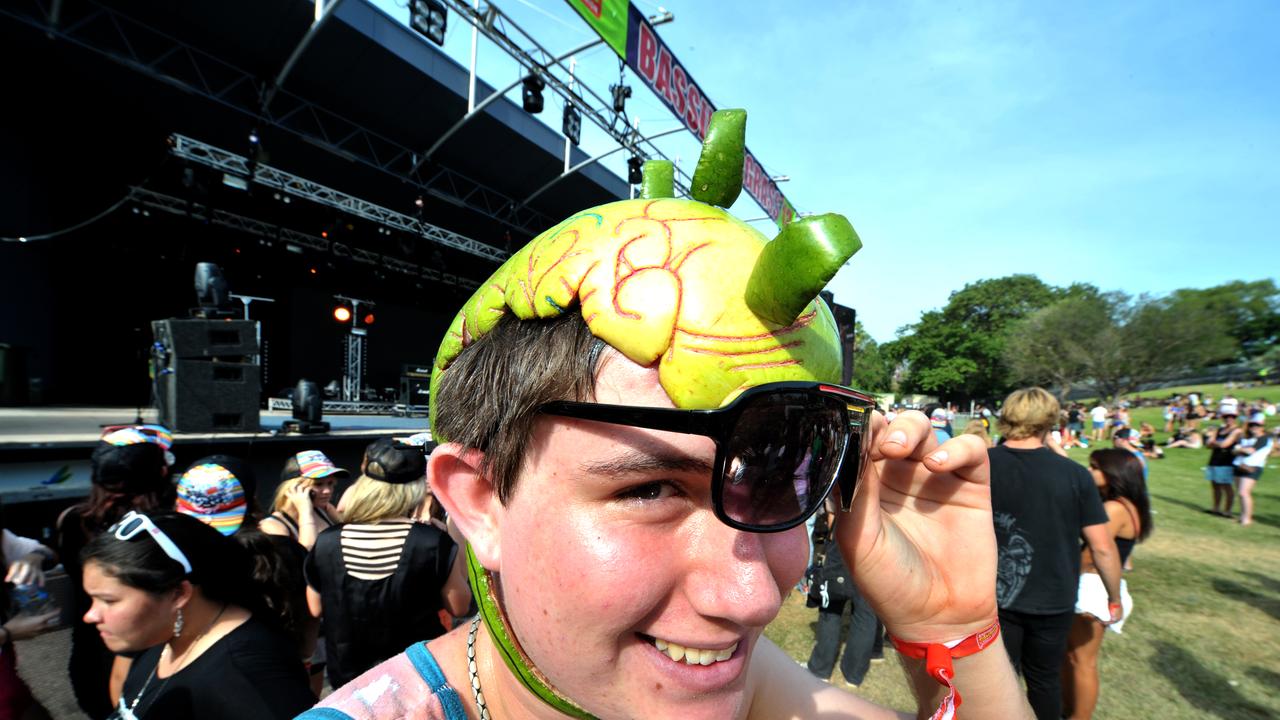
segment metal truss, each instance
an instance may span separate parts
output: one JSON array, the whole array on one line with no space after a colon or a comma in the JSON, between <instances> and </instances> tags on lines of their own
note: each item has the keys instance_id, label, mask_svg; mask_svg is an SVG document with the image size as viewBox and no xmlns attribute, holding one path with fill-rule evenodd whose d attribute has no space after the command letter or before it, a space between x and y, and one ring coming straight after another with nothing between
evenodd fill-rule
<instances>
[{"instance_id":1,"label":"metal truss","mask_svg":"<svg viewBox=\"0 0 1280 720\"><path fill-rule=\"evenodd\" d=\"M366 401L341 401L323 400L322 405L322 414L329 414L391 415L396 414L397 403ZM268 411L292 411L293 408L291 398L268 398Z\"/></svg>"},{"instance_id":2,"label":"metal truss","mask_svg":"<svg viewBox=\"0 0 1280 720\"><path fill-rule=\"evenodd\" d=\"M0 5L0 13L40 32L98 54L160 82L207 99L245 115L248 126L280 128L346 160L359 162L467 209L477 212L517 231L533 236L555 223L554 219L458 172L434 163L426 175L411 171L418 163L417 152L282 88L271 89L272 102L265 109L262 102L268 89L253 75L173 37L145 25L117 11L91 3L76 3L74 17L56 0L48 11L36 0L30 0L25 11Z\"/></svg>"},{"instance_id":3,"label":"metal truss","mask_svg":"<svg viewBox=\"0 0 1280 720\"><path fill-rule=\"evenodd\" d=\"M281 192L342 211L389 228L394 228L473 255L500 263L508 256L505 251L418 219L264 164L253 163L247 158L179 134L171 135L172 153L177 157L255 182Z\"/></svg>"},{"instance_id":4,"label":"metal truss","mask_svg":"<svg viewBox=\"0 0 1280 720\"><path fill-rule=\"evenodd\" d=\"M261 238L269 238L319 252L332 253L337 256L435 282L443 283L472 291L479 286L478 282L361 248L355 248L323 238L240 215L194 203L182 198L167 195L139 187L131 187L130 199L144 207L166 213L206 220L220 226Z\"/></svg>"},{"instance_id":5,"label":"metal truss","mask_svg":"<svg viewBox=\"0 0 1280 720\"><path fill-rule=\"evenodd\" d=\"M569 71L561 58L553 54L490 1L474 8L468 0L442 0L446 5L465 19L530 73L537 74L545 80L548 87L562 97L566 103L574 106L622 147L641 152L640 144L648 145L647 157L669 159L651 141L626 128L625 124L619 129L617 121L619 117L612 109L612 100L607 100L587 85L559 77L553 70L557 68L566 75ZM676 165L675 189L678 195L687 195L693 179ZM580 94L572 85L583 87L586 95ZM518 39L512 37L511 32L519 35Z\"/></svg>"}]
</instances>

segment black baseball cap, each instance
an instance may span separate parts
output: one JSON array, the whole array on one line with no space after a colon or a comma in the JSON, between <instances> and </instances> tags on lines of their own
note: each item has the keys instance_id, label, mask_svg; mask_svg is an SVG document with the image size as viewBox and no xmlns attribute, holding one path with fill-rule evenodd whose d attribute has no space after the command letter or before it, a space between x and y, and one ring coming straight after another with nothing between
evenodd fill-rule
<instances>
[{"instance_id":1,"label":"black baseball cap","mask_svg":"<svg viewBox=\"0 0 1280 720\"><path fill-rule=\"evenodd\" d=\"M146 442L124 445L116 445L101 441L91 456L91 482L113 492L132 494L141 494L164 491L168 484L168 469L163 448L158 444Z\"/></svg>"},{"instance_id":2,"label":"black baseball cap","mask_svg":"<svg viewBox=\"0 0 1280 720\"><path fill-rule=\"evenodd\" d=\"M424 478L426 474L426 458L421 446L405 444L389 438L384 438L371 443L366 450L365 475L372 479L393 484L403 484L413 482Z\"/></svg>"}]
</instances>

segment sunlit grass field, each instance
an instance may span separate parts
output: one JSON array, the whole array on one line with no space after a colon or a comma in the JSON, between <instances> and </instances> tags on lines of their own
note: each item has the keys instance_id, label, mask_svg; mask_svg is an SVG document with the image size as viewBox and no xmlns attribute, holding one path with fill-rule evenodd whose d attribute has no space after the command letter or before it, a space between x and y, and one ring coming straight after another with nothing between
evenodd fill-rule
<instances>
[{"instance_id":1,"label":"sunlit grass field","mask_svg":"<svg viewBox=\"0 0 1280 720\"><path fill-rule=\"evenodd\" d=\"M1153 535L1133 552L1133 570L1125 575L1136 606L1123 634L1107 633L1100 662L1101 694L1095 718L1175 720L1198 718L1248 719L1280 717L1280 458L1275 453L1255 490L1255 523L1248 527L1203 512L1209 505L1210 489L1201 472L1210 451L1173 449L1161 460L1150 460L1149 487L1155 514ZM800 663L806 661L813 644L817 610L805 608L804 597L794 592L766 633ZM884 663L874 664L861 687L850 690L876 701L905 710L915 706L890 645ZM1280 399L1280 385L1231 391L1244 402L1261 397ZM1146 421L1163 430L1162 407L1134 409L1133 423ZM1224 393L1221 385L1196 387L1216 399ZM1073 449L1070 456L1081 463L1087 462L1089 450ZM1141 393L1150 397L1162 397L1188 388ZM845 688L838 666L832 682ZM1280 423L1280 416L1270 418L1269 429Z\"/></svg>"}]
</instances>

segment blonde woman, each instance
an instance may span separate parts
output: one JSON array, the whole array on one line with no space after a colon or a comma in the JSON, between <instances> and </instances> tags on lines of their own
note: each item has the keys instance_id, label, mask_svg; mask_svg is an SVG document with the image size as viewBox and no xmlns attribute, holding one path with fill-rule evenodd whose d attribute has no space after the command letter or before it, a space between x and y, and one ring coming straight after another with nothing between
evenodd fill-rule
<instances>
[{"instance_id":1,"label":"blonde woman","mask_svg":"<svg viewBox=\"0 0 1280 720\"><path fill-rule=\"evenodd\" d=\"M348 475L346 470L338 467L321 451L309 450L298 453L287 460L281 475L281 482L277 489L270 514L260 522L259 527L265 533L292 538L308 550L313 549L318 533L340 522L341 516L331 503L336 479Z\"/></svg>"},{"instance_id":2,"label":"blonde woman","mask_svg":"<svg viewBox=\"0 0 1280 720\"><path fill-rule=\"evenodd\" d=\"M345 523L321 532L306 562L307 600L312 614L325 620L325 651L329 682L336 689L414 642L436 638L448 630L439 619L441 608L456 617L467 613L470 597L465 574L465 563L453 538L432 524L416 521L428 499L424 449L390 440L378 440L367 449L363 474L343 495Z\"/></svg>"}]
</instances>

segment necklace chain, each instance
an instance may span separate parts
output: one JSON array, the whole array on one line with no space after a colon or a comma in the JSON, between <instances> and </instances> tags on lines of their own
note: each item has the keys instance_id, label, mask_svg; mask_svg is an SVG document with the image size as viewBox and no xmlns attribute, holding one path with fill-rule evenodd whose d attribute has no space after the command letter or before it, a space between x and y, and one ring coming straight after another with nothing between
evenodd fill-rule
<instances>
[{"instance_id":1,"label":"necklace chain","mask_svg":"<svg viewBox=\"0 0 1280 720\"><path fill-rule=\"evenodd\" d=\"M157 676L159 665L163 655L163 649L161 654L144 684L128 708L130 716L136 717L134 712L153 679ZM183 653L179 660L185 661L186 657L213 627L222 616L229 605L224 603L219 611L205 629L197 636ZM161 691L167 684L168 680L177 672L176 668L160 685ZM175 668L179 664L175 662Z\"/></svg>"},{"instance_id":2,"label":"necklace chain","mask_svg":"<svg viewBox=\"0 0 1280 720\"><path fill-rule=\"evenodd\" d=\"M492 720L484 699L478 674L477 664L475 656L475 641L481 618L477 616L471 624L467 640L467 651L469 674L474 698L477 705L481 720Z\"/></svg>"}]
</instances>

